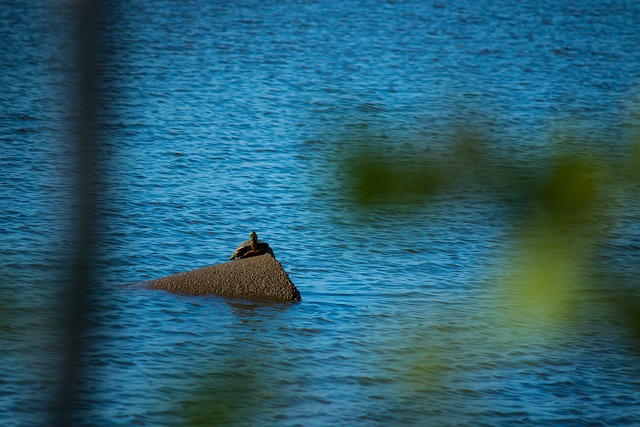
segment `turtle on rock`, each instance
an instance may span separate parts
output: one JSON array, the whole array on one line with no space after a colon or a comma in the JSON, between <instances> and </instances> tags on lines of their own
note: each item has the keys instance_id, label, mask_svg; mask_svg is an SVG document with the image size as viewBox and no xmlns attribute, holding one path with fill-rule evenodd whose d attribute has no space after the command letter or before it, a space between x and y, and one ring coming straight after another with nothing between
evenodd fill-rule
<instances>
[{"instance_id":1,"label":"turtle on rock","mask_svg":"<svg viewBox=\"0 0 640 427\"><path fill-rule=\"evenodd\" d=\"M260 255L269 254L275 258L273 251L267 243L259 241L256 233L253 230L250 234L250 240L244 242L239 245L229 259L232 260L246 258Z\"/></svg>"}]
</instances>

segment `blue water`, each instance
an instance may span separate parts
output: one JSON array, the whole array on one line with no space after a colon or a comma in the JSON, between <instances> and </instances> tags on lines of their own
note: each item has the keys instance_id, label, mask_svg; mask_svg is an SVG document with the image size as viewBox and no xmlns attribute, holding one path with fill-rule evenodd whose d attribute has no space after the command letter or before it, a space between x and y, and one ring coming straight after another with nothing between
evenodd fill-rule
<instances>
[{"instance_id":1,"label":"blue water","mask_svg":"<svg viewBox=\"0 0 640 427\"><path fill-rule=\"evenodd\" d=\"M104 19L116 29L100 38L104 114L98 118L103 141L100 152L107 166L99 196L103 206L96 238L100 253L85 375L78 406L82 425L185 425L199 413L213 424L270 426L385 425L640 425L640 369L637 340L616 326L615 318L576 315L532 323L502 307L506 298L494 275L513 246L511 217L480 193L463 198L445 194L421 207L374 206L367 211L354 206L336 184L346 165L337 160L366 134L401 153L442 149L463 118L481 126L499 152L532 162L551 151L554 134L580 135L574 146L596 144L601 151L620 154L637 128L640 73L640 4L636 1L528 2L486 1L209 1L172 2L159 0L106 7ZM4 427L43 423L59 378L60 302L65 292L65 255L71 253L74 195L68 181L71 170L69 119L73 117L71 44L63 4L4 5L0 14L1 53L0 198L0 336L0 422ZM268 242L303 296L301 304L273 305L209 297L181 296L122 285L224 261L253 228ZM618 252L615 259L624 273L632 273L638 261L640 209L629 197L610 231ZM597 304L602 296L594 288L584 298Z\"/></svg>"}]
</instances>

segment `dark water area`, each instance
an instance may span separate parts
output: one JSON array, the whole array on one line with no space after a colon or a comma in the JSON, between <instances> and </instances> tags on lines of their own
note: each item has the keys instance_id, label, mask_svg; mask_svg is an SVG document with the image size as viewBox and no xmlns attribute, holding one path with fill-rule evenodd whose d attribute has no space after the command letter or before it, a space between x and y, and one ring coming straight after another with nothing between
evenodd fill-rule
<instances>
[{"instance_id":1,"label":"dark water area","mask_svg":"<svg viewBox=\"0 0 640 427\"><path fill-rule=\"evenodd\" d=\"M514 246L512 223L504 208L478 194L438 196L431 204L417 207L385 205L359 209L336 186L345 165L337 160L367 137L381 142L395 154L443 151L461 120L468 120L489 136L492 151L535 166L556 149L551 141L562 137L575 151L595 147L597 155L621 158L638 129L640 68L640 2L591 0L581 2L391 1L252 1L124 2L104 8L102 18L110 30L99 37L98 53L100 76L99 155L107 167L99 188L97 288L93 292L82 386L78 399L78 425L240 425L272 426L381 425L597 425L640 426L640 369L637 339L616 326L618 319L587 308L627 296L603 294L594 286L572 296L585 302L586 312L534 320L518 315L497 275ZM0 10L0 109L0 361L0 425L45 425L60 376L61 323L76 201L68 179L72 169L73 65L66 4L4 5ZM224 261L253 228L267 241L303 296L300 304L261 304L248 301L178 295L122 286ZM640 210L636 199L620 198L618 216L609 218L610 260L624 274L637 274Z\"/></svg>"}]
</instances>

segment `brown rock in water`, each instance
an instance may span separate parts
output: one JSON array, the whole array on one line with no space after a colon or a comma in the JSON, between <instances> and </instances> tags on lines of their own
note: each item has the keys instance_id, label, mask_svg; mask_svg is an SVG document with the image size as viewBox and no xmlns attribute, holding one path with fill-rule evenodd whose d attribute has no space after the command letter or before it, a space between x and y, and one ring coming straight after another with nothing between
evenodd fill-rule
<instances>
[{"instance_id":1,"label":"brown rock in water","mask_svg":"<svg viewBox=\"0 0 640 427\"><path fill-rule=\"evenodd\" d=\"M146 282L145 287L153 289L160 289L174 293L199 295L212 294L223 296L276 301L301 301L301 295L286 273L279 262L269 254L222 263L168 276Z\"/></svg>"}]
</instances>

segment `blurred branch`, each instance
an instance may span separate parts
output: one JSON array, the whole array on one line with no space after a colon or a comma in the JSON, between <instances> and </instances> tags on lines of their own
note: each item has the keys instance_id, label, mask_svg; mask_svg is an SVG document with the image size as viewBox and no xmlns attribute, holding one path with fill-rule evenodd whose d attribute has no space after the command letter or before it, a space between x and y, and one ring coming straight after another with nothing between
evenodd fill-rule
<instances>
[{"instance_id":1,"label":"blurred branch","mask_svg":"<svg viewBox=\"0 0 640 427\"><path fill-rule=\"evenodd\" d=\"M71 94L74 120L68 123L74 137L71 143L74 155L69 183L76 194L72 214L74 230L74 251L68 255L71 274L68 283L68 291L60 309L64 316L62 328L64 336L63 357L60 375L60 389L55 398L53 424L61 426L73 425L78 417L77 399L80 383L83 377L83 353L87 348L86 336L91 309L89 300L96 284L94 267L96 254L95 235L98 208L96 199L97 179L102 169L98 154L99 138L96 130L98 94L97 90L96 51L96 40L98 36L98 3L91 0L80 0L70 4L69 23L70 33L68 37L75 45L73 56L75 66L68 78L75 83L75 93Z\"/></svg>"}]
</instances>

